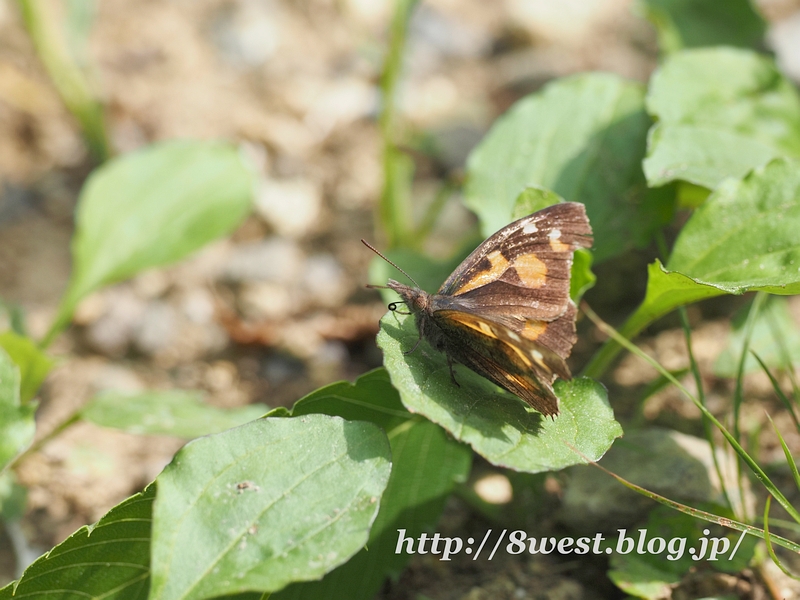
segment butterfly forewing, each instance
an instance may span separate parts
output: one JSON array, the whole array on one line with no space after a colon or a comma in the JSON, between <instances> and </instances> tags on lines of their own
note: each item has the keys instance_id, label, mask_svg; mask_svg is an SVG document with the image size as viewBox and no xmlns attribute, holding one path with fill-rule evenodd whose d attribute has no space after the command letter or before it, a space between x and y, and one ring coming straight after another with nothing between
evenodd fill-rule
<instances>
[{"instance_id":1,"label":"butterfly forewing","mask_svg":"<svg viewBox=\"0 0 800 600\"><path fill-rule=\"evenodd\" d=\"M538 411L549 416L558 415L558 401L551 385L557 376L568 380L570 373L565 361L576 341L575 326L576 307L569 298L570 274L574 250L592 245L592 232L582 203L562 203L547 208L512 223L489 238L465 259L434 295L390 280L387 286L397 292L414 315L420 332L435 348L447 354L449 363L457 361L521 398Z\"/></svg>"},{"instance_id":2,"label":"butterfly forewing","mask_svg":"<svg viewBox=\"0 0 800 600\"><path fill-rule=\"evenodd\" d=\"M465 307L478 306L482 314L513 314L532 320L553 320L565 313L569 299L569 283L573 252L579 247L590 247L592 243L591 229L582 204L568 202L551 206L511 224L491 236L466 258L441 287L437 294L457 298Z\"/></svg>"}]
</instances>

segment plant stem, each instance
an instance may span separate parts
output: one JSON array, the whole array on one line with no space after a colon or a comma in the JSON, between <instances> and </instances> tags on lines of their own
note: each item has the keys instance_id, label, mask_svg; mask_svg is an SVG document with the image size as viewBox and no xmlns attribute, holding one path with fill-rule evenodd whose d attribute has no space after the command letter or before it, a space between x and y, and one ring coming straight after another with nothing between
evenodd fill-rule
<instances>
[{"instance_id":1,"label":"plant stem","mask_svg":"<svg viewBox=\"0 0 800 600\"><path fill-rule=\"evenodd\" d=\"M413 174L413 161L398 148L397 140L396 109L395 103L397 88L401 73L409 19L418 0L396 0L395 8L390 29L390 42L381 78L382 105L379 120L379 124L383 142L384 183L381 195L379 215L382 227L387 237L387 243L389 247L407 246L412 232L408 186Z\"/></svg>"},{"instance_id":2,"label":"plant stem","mask_svg":"<svg viewBox=\"0 0 800 600\"><path fill-rule=\"evenodd\" d=\"M96 99L84 74L68 51L55 21L54 10L48 10L49 3L42 0L18 0L18 5L25 25L39 58L42 62L63 102L79 122L87 145L94 158L101 163L112 155L104 121L103 107Z\"/></svg>"}]
</instances>

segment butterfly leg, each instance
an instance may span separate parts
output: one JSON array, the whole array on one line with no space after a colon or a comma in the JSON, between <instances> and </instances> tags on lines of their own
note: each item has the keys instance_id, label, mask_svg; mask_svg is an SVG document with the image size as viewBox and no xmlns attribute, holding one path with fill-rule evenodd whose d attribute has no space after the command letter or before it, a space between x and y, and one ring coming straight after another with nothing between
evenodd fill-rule
<instances>
[{"instance_id":1,"label":"butterfly leg","mask_svg":"<svg viewBox=\"0 0 800 600\"><path fill-rule=\"evenodd\" d=\"M459 383L457 381L455 377L453 366L454 361L450 355L446 353L446 356L449 370L452 381L457 387L461 387Z\"/></svg>"},{"instance_id":2,"label":"butterfly leg","mask_svg":"<svg viewBox=\"0 0 800 600\"><path fill-rule=\"evenodd\" d=\"M412 349L403 352L404 355L409 355L413 353L417 348L422 340L423 337L421 332L420 331L420 336Z\"/></svg>"}]
</instances>

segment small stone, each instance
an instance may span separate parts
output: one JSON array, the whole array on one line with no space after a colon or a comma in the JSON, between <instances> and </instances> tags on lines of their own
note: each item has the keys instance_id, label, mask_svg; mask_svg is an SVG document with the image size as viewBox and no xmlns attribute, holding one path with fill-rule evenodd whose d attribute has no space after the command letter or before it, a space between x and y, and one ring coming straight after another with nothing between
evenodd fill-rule
<instances>
[{"instance_id":1,"label":"small stone","mask_svg":"<svg viewBox=\"0 0 800 600\"><path fill-rule=\"evenodd\" d=\"M235 247L224 268L225 277L232 281L241 283L248 282L270 282L286 284L296 281L304 265L304 256L296 242L281 237L274 237L264 241L244 244Z\"/></svg>"},{"instance_id":2,"label":"small stone","mask_svg":"<svg viewBox=\"0 0 800 600\"><path fill-rule=\"evenodd\" d=\"M262 184L255 201L255 207L258 214L280 235L295 238L299 238L311 232L317 227L322 207L322 196L319 187L308 179L299 178L280 180L265 180Z\"/></svg>"},{"instance_id":3,"label":"small stone","mask_svg":"<svg viewBox=\"0 0 800 600\"><path fill-rule=\"evenodd\" d=\"M239 292L239 302L241 310L245 317L258 320L263 319L278 319L288 316L298 307L287 287L280 284L266 282L244 283Z\"/></svg>"},{"instance_id":4,"label":"small stone","mask_svg":"<svg viewBox=\"0 0 800 600\"><path fill-rule=\"evenodd\" d=\"M201 324L207 324L213 321L215 313L214 299L210 292L204 288L193 288L185 292L180 300L180 304L182 312L192 323Z\"/></svg>"},{"instance_id":5,"label":"small stone","mask_svg":"<svg viewBox=\"0 0 800 600\"><path fill-rule=\"evenodd\" d=\"M126 352L131 341L134 331L139 325L146 308L146 303L137 296L130 287L122 286L106 290L106 303L107 311L90 325L87 331L87 339L91 345L101 352L109 356L120 356Z\"/></svg>"},{"instance_id":6,"label":"small stone","mask_svg":"<svg viewBox=\"0 0 800 600\"><path fill-rule=\"evenodd\" d=\"M146 355L153 355L167 347L173 342L177 329L178 313L171 305L165 302L158 301L149 303L141 318L140 325L136 330L134 340L137 348Z\"/></svg>"},{"instance_id":7,"label":"small stone","mask_svg":"<svg viewBox=\"0 0 800 600\"><path fill-rule=\"evenodd\" d=\"M505 475L498 473L492 473L478 479L474 485L474 492L484 501L491 504L507 504L512 500L513 494L513 490L510 481Z\"/></svg>"},{"instance_id":8,"label":"small stone","mask_svg":"<svg viewBox=\"0 0 800 600\"><path fill-rule=\"evenodd\" d=\"M331 254L320 254L309 257L304 268L302 285L311 298L314 304L321 306L332 307L340 305L346 298L349 292L349 288L344 270L336 259Z\"/></svg>"}]
</instances>

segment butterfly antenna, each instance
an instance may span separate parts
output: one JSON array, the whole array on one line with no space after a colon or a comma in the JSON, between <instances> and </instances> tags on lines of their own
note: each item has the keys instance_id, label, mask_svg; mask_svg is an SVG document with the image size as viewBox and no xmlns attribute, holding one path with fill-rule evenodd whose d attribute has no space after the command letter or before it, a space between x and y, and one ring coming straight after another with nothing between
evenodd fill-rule
<instances>
[{"instance_id":1,"label":"butterfly antenna","mask_svg":"<svg viewBox=\"0 0 800 600\"><path fill-rule=\"evenodd\" d=\"M416 287L420 287L418 283L407 273L401 268L392 261L385 256L365 240L361 239L362 243L376 254L399 271L409 279ZM381 288L385 288L387 286L380 286L370 285L369 287Z\"/></svg>"}]
</instances>

